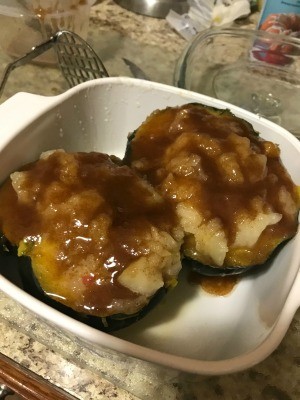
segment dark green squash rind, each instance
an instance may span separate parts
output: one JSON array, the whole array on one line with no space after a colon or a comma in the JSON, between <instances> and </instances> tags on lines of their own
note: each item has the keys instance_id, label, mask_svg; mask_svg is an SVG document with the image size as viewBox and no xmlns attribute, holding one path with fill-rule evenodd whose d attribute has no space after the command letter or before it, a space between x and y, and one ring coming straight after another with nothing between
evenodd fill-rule
<instances>
[{"instance_id":1,"label":"dark green squash rind","mask_svg":"<svg viewBox=\"0 0 300 400\"><path fill-rule=\"evenodd\" d=\"M292 237L283 241L273 250L268 259L264 263L251 265L244 267L245 266L235 267L219 267L208 265L203 264L193 259L189 258L184 258L183 263L190 268L195 272L205 276L216 276L223 277L221 276L240 275L245 274L251 271L261 271L262 269L266 269L270 267L274 259L282 249L292 238Z\"/></svg>"},{"instance_id":2,"label":"dark green squash rind","mask_svg":"<svg viewBox=\"0 0 300 400\"><path fill-rule=\"evenodd\" d=\"M31 265L31 261L29 257L23 256L19 257L17 254L17 247L11 245L2 234L0 237L0 273L13 283L20 287L32 296L53 308L87 325L105 332L113 332L128 327L142 318L154 308L166 294L167 290L166 288L159 289L142 310L132 315L122 314L118 314L107 317L99 317L86 314L80 313L56 301L48 296L42 289L35 276ZM9 263L9 268L4 268Z\"/></svg>"}]
</instances>

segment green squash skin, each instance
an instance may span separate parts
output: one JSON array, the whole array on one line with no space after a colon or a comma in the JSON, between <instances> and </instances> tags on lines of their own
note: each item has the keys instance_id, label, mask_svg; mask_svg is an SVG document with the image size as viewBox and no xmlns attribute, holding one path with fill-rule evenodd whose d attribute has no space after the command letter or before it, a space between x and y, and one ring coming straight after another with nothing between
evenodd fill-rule
<instances>
[{"instance_id":1,"label":"green squash skin","mask_svg":"<svg viewBox=\"0 0 300 400\"><path fill-rule=\"evenodd\" d=\"M129 326L143 318L164 296L166 292L166 289L162 288L155 294L147 305L139 312L132 315L121 314L117 314L107 317L99 317L77 312L70 308L58 302L47 296L39 284L32 269L30 259L27 257L21 257L20 264L20 272L25 290L44 303L61 312L85 324L102 331L108 333L120 330Z\"/></svg>"},{"instance_id":2,"label":"green squash skin","mask_svg":"<svg viewBox=\"0 0 300 400\"><path fill-rule=\"evenodd\" d=\"M131 158L131 143L134 139L138 130L137 128L136 130L129 134L128 137L127 141L126 146L124 157L122 161L123 164L128 165L127 162L127 160Z\"/></svg>"},{"instance_id":3,"label":"green squash skin","mask_svg":"<svg viewBox=\"0 0 300 400\"><path fill-rule=\"evenodd\" d=\"M127 327L140 320L154 308L162 299L169 289L162 288L157 291L146 306L139 312L132 315L118 314L107 317L99 317L86 314L80 313L50 298L43 290L37 280L32 269L30 257L24 256L19 257L17 254L17 247L11 245L3 235L0 235L0 273L13 283L34 297L39 300L60 312L74 319L87 325L107 333L113 332ZM9 269L4 267L9 264Z\"/></svg>"},{"instance_id":4,"label":"green squash skin","mask_svg":"<svg viewBox=\"0 0 300 400\"><path fill-rule=\"evenodd\" d=\"M278 254L283 248L292 238L290 238L281 242L273 251L265 262L261 264L256 264L247 266L233 267L219 267L208 265L203 264L194 259L186 258L183 259L183 264L187 266L200 275L222 277L226 276L239 275L243 275L249 273L249 272L258 273L269 268Z\"/></svg>"}]
</instances>

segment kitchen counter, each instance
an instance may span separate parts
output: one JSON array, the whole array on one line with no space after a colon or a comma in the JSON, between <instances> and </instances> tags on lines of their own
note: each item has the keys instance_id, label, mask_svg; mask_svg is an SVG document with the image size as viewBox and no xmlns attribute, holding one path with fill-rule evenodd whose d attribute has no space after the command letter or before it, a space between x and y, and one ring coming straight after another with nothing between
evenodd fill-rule
<instances>
[{"instance_id":1,"label":"kitchen counter","mask_svg":"<svg viewBox=\"0 0 300 400\"><path fill-rule=\"evenodd\" d=\"M35 320L31 313L0 292L0 340L1 352L40 376L65 390L76 398L84 400L93 399L147 400L160 398L166 400L180 399L193 400L203 399L248 400L300 400L300 309L297 313L283 341L274 353L263 362L246 371L230 375L215 377L206 377L180 373L159 367L124 356L115 357L109 352L96 353L72 337L68 337L57 329ZM166 21L136 15L119 7L110 0L97 2L92 8L89 35L89 41L100 56L111 76L131 75L121 57L126 57L141 67L152 80L171 84L174 65L185 44L184 40L167 25ZM66 90L66 86L58 70L52 66L28 65L13 72L6 86L1 102L20 91L24 91L53 96ZM11 59L1 51L0 56L0 73ZM243 22L251 27L255 25L255 17Z\"/></svg>"}]
</instances>

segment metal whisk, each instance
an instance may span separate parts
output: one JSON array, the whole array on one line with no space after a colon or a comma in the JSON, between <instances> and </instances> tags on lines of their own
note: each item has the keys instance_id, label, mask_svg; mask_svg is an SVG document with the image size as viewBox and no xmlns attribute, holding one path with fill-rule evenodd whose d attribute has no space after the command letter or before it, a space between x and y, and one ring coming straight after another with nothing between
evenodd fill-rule
<instances>
[{"instance_id":1,"label":"metal whisk","mask_svg":"<svg viewBox=\"0 0 300 400\"><path fill-rule=\"evenodd\" d=\"M70 87L76 86L78 84L93 79L107 77L109 76L102 62L98 56L88 43L75 33L65 30L59 31L48 40L32 48L32 50L22 57L12 62L6 67L0 86L0 97L4 89L6 83L10 74L14 69L31 61L51 48L55 50L57 57L59 67L64 77L67 81Z\"/></svg>"}]
</instances>

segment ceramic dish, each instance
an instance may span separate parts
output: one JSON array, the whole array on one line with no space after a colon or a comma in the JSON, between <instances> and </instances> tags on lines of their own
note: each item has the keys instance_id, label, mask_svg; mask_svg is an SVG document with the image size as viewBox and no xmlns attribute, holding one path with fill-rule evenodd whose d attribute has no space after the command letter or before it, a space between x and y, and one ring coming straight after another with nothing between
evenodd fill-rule
<instances>
[{"instance_id":1,"label":"ceramic dish","mask_svg":"<svg viewBox=\"0 0 300 400\"><path fill-rule=\"evenodd\" d=\"M260 362L274 350L283 338L300 303L300 276L299 272L300 258L300 234L297 234L274 259L271 266L262 270L259 274L252 274L244 277L226 297L206 294L198 285L191 286L182 271L179 285L152 311L143 319L130 327L111 334L104 333L75 320L44 304L24 291L16 279L7 275L7 265L1 264L0 289L40 318L68 334L76 336L82 342L95 349L105 348L179 370L202 374L221 374L241 370ZM63 148L68 151L87 151L96 150L123 157L128 134L138 127L148 114L156 109L192 102L196 102L220 108L230 108L233 113L249 121L262 136L279 144L283 162L296 183L300 184L300 144L295 137L282 128L235 106L198 94L160 84L126 78L105 78L80 85L57 97L45 97L24 93L13 96L0 107L0 118L2 129L0 140L0 181L4 180L10 172L27 162L37 159L42 151L57 148Z\"/></svg>"}]
</instances>

